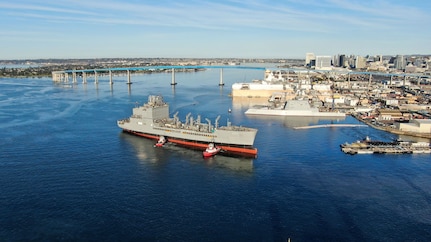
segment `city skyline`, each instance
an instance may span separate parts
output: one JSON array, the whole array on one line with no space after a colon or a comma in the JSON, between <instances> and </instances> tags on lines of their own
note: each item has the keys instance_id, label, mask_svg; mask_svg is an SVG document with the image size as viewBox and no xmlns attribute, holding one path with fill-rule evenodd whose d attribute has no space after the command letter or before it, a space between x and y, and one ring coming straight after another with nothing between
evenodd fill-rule
<instances>
[{"instance_id":1,"label":"city skyline","mask_svg":"<svg viewBox=\"0 0 431 242\"><path fill-rule=\"evenodd\" d=\"M364 55L431 54L429 43L431 32L428 28L431 18L427 13L431 8L431 3L419 1L352 1L348 3L340 0L312 1L305 2L294 0L277 3L260 0L250 2L230 1L159 1L148 3L133 0L91 1L79 2L64 0L51 3L29 0L19 0L12 3L0 3L0 18L2 25L0 43L3 47L0 55L0 59L71 58L137 58L141 57L206 58L304 58L305 53L312 52L321 55L331 55L338 53Z\"/></svg>"}]
</instances>

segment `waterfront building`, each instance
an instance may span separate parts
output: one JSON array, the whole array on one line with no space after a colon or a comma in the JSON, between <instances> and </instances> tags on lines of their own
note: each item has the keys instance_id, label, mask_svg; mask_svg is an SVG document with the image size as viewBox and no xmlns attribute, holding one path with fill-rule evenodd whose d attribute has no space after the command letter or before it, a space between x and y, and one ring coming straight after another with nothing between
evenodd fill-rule
<instances>
[{"instance_id":1,"label":"waterfront building","mask_svg":"<svg viewBox=\"0 0 431 242\"><path fill-rule=\"evenodd\" d=\"M392 121L399 120L403 118L403 116L400 110L396 109L378 109L377 114L377 120L382 121Z\"/></svg>"},{"instance_id":2,"label":"waterfront building","mask_svg":"<svg viewBox=\"0 0 431 242\"><path fill-rule=\"evenodd\" d=\"M315 69L318 70L330 70L332 69L331 60L331 56L316 56L316 60Z\"/></svg>"},{"instance_id":3,"label":"waterfront building","mask_svg":"<svg viewBox=\"0 0 431 242\"><path fill-rule=\"evenodd\" d=\"M431 119L414 119L407 123L395 123L395 127L400 130L403 131L420 133L427 134L431 134Z\"/></svg>"}]
</instances>

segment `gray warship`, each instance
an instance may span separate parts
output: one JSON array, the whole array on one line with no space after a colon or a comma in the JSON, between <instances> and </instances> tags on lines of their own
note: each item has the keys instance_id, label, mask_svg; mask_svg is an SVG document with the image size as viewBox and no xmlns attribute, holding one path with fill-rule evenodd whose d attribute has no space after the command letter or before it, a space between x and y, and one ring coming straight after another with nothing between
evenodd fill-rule
<instances>
[{"instance_id":1,"label":"gray warship","mask_svg":"<svg viewBox=\"0 0 431 242\"><path fill-rule=\"evenodd\" d=\"M191 113L187 114L185 122L181 122L178 117L178 112L173 115L173 117L169 117L169 105L163 99L162 95L149 95L147 103L133 108L133 113L129 118L118 120L117 124L124 132L156 140L164 138L169 142L192 148L203 150L207 148L208 144L213 143L222 149L224 153L229 154L253 157L257 156L257 150L253 145L258 130L253 128L232 125L229 121L226 126L219 126L220 115L215 119L214 124L209 119L205 118L206 122L201 122L201 118L199 114L196 119L191 116Z\"/></svg>"}]
</instances>

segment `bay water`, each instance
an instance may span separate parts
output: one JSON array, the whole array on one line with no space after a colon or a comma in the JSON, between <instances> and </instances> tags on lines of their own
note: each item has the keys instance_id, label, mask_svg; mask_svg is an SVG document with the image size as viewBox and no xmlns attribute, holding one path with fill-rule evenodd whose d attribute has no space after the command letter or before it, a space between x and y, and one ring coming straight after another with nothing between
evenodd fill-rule
<instances>
[{"instance_id":1,"label":"bay water","mask_svg":"<svg viewBox=\"0 0 431 242\"><path fill-rule=\"evenodd\" d=\"M255 102L250 98L234 99L230 96L232 83L264 78L261 70L225 69L223 73L224 86L219 87L220 71L215 68L191 73L176 73L177 86L171 86L171 73L132 75L132 85L126 85L126 76L114 76L114 86L109 85L108 76L100 76L98 85L89 78L87 84L55 83L49 78L0 78L0 241L288 241L430 241L431 234L431 156L427 154L399 155L347 155L341 152L339 144L369 137L378 140L392 140L400 137L368 127L350 127L299 129L293 127L321 124L362 124L350 116L343 119L329 119L245 116L244 112ZM258 150L258 158L252 159L218 155L209 159L204 159L201 152L170 144L162 148L154 148L155 141L122 133L116 124L117 120L130 116L134 105L145 103L149 94L161 94L170 105L170 114L178 113L182 121L190 111L195 118L198 114L211 120L221 115L220 124L232 123L259 129L254 145Z\"/></svg>"}]
</instances>

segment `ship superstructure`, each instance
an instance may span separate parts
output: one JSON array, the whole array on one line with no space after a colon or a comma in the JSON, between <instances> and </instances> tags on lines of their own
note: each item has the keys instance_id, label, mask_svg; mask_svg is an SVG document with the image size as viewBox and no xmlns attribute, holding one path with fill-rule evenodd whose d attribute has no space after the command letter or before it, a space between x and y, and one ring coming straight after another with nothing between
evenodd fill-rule
<instances>
[{"instance_id":1,"label":"ship superstructure","mask_svg":"<svg viewBox=\"0 0 431 242\"><path fill-rule=\"evenodd\" d=\"M284 93L274 93L268 101L268 105L257 107L253 107L247 110L244 114L253 115L258 115L281 116L291 116L314 117L345 117L345 113L338 112L332 111L322 111L317 107L310 104L309 100L305 99L298 99L286 100Z\"/></svg>"},{"instance_id":2,"label":"ship superstructure","mask_svg":"<svg viewBox=\"0 0 431 242\"><path fill-rule=\"evenodd\" d=\"M152 139L159 139L160 136L164 136L169 142L203 150L206 149L209 143L214 143L228 153L232 153L249 156L257 156L257 149L253 147L257 129L233 125L228 121L226 126L219 126L219 115L212 124L210 119L205 118L206 122L202 122L200 114L195 118L191 116L191 113L187 114L185 122L181 122L178 117L178 112L174 114L172 118L169 115L169 105L163 101L163 97L159 95L149 95L148 102L140 106L134 107L131 117L117 121L118 126L125 132Z\"/></svg>"}]
</instances>

